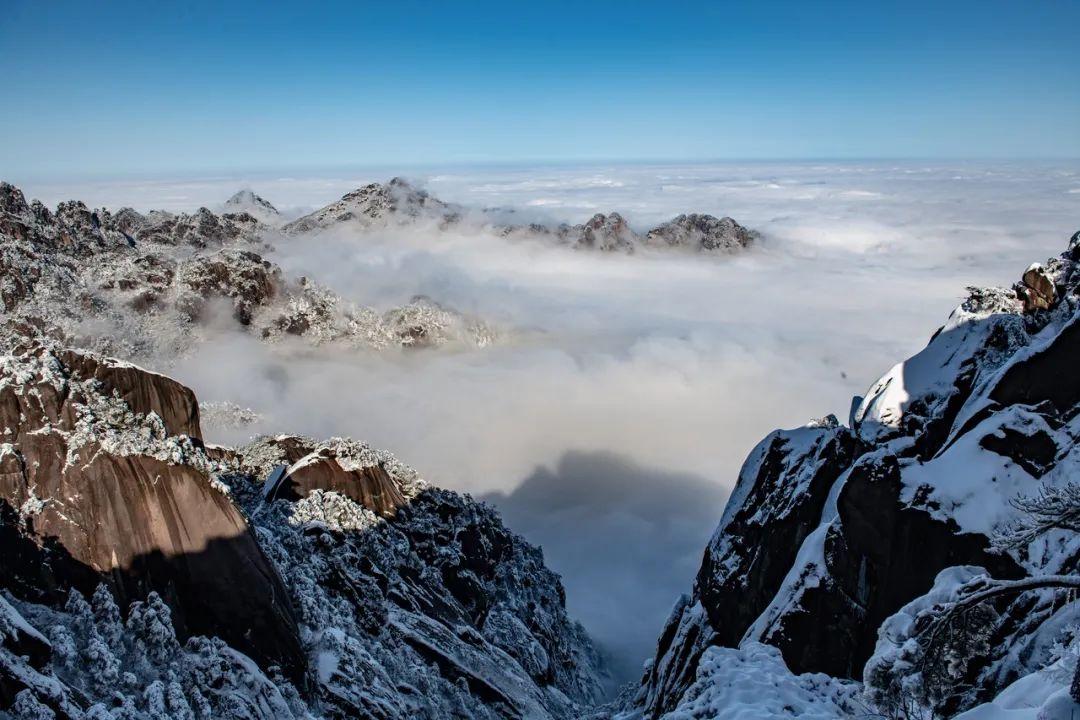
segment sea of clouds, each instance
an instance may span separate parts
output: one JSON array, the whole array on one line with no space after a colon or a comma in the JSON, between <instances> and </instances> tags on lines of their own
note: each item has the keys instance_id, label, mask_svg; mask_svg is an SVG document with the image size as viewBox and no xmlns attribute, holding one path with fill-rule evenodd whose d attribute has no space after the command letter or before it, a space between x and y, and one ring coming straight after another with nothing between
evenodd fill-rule
<instances>
[{"instance_id":1,"label":"sea of clouds","mask_svg":"<svg viewBox=\"0 0 1080 720\"><path fill-rule=\"evenodd\" d=\"M277 242L272 258L293 274L306 274L357 302L385 309L420 294L482 318L503 330L503 341L492 348L464 351L365 353L272 348L231 331L162 368L190 384L204 401L230 401L255 409L265 418L258 426L222 432L219 440L235 442L257 431L353 436L393 451L435 484L470 492L498 504L511 527L543 547L548 563L565 577L569 609L613 654L619 680L636 677L677 594L686 592L744 457L766 433L833 412L845 422L851 401L894 363L918 350L964 296L966 285L1010 285L1030 263L1059 253L1080 225L1080 163L869 163L641 165L445 169L400 172L443 199L474 207L502 207L527 220L582 222L595 212L618 211L641 231L684 211L728 215L763 234L757 248L734 257L648 252L631 256L578 252L471 232L418 228L370 233L343 231ZM27 186L28 194L50 203L73 197L98 205L184 210L216 205L245 185L293 215L327 203L365 182L386 180L395 172L383 170L285 177L258 175L178 181L134 180Z\"/></svg>"}]
</instances>

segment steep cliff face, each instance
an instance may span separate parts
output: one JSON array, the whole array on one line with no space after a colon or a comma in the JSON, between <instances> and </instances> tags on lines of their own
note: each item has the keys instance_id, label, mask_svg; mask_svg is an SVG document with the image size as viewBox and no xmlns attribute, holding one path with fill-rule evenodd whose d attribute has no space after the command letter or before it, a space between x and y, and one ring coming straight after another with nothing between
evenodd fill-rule
<instances>
[{"instance_id":1,"label":"steep cliff face","mask_svg":"<svg viewBox=\"0 0 1080 720\"><path fill-rule=\"evenodd\" d=\"M492 509L463 496L429 487L411 470L386 453L347 439L320 441L292 436L266 437L241 448L205 448L200 438L198 406L190 390L164 376L86 352L34 344L0 359L0 655L0 717L249 718L360 717L385 718L569 718L601 697L605 680L602 661L582 629L567 617L561 583L545 566L540 552L506 529Z\"/></svg>"},{"instance_id":2,"label":"steep cliff face","mask_svg":"<svg viewBox=\"0 0 1080 720\"><path fill-rule=\"evenodd\" d=\"M1076 571L1078 554L1067 537L1010 552L993 549L992 539L1018 517L1013 499L1064 483L1077 472L1076 426L1080 400L1075 369L1080 353L1080 254L1075 242L1066 253L1031 271L1013 289L975 289L921 353L896 366L855 403L849 429L832 420L770 435L748 457L690 594L679 602L663 633L635 704L653 718L679 707L700 675L707 648L760 642L778 648L789 671L858 679L875 650L883 623L908 603L929 592L942 570L973 565L998 578L1019 578L1035 572ZM968 675L957 678L952 711L988 698L1018 676L1047 663L1051 619L1077 614L1052 593L1033 593L1005 609L988 650L963 661ZM1038 620L1022 618L1024 611L1038 610Z\"/></svg>"},{"instance_id":3,"label":"steep cliff face","mask_svg":"<svg viewBox=\"0 0 1080 720\"><path fill-rule=\"evenodd\" d=\"M295 680L302 683L306 669L294 618L280 579L259 547L242 513L210 478L213 466L200 447L197 404L190 390L165 377L84 353L37 348L5 358L0 368L0 422L6 433L0 465L0 500L18 513L22 551L1 553L0 562L6 585L24 599L57 601L73 588L87 594L104 581L124 606L157 591L170 604L179 636L214 633L262 662L281 666Z\"/></svg>"}]
</instances>

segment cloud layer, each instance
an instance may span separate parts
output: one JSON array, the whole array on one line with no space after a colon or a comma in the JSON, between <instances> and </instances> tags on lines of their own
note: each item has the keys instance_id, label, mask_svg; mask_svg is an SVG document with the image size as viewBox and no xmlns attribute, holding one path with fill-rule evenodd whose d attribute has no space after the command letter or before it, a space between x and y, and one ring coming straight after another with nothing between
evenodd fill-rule
<instances>
[{"instance_id":1,"label":"cloud layer","mask_svg":"<svg viewBox=\"0 0 1080 720\"><path fill-rule=\"evenodd\" d=\"M421 179L436 196L468 205L510 207L526 217L580 222L594 212L618 210L636 227L648 227L683 211L729 215L764 234L759 248L732 258L644 252L632 257L576 252L470 233L447 233L421 228L365 234L343 232L280 241L272 258L291 272L309 275L355 301L385 309L419 293L497 324L507 333L501 346L474 352L348 354L284 345L272 348L228 330L168 368L208 401L229 401L253 408L265 417L256 427L219 433L224 442L261 430L350 435L393 451L434 483L487 496L504 509L512 527L544 545L550 565L565 575L570 608L616 653L623 680L636 673L676 596L686 590L744 456L766 432L831 412L845 420L850 401L899 358L917 351L972 284L1009 284L1032 262L1060 252L1080 221L1080 166L859 164L787 166L752 164L476 170L432 173ZM140 199L119 196L131 186L97 186L87 199L96 203L170 206L213 205L246 184L280 207L319 206L370 178L230 178L142 188ZM55 201L61 189L38 193Z\"/></svg>"}]
</instances>

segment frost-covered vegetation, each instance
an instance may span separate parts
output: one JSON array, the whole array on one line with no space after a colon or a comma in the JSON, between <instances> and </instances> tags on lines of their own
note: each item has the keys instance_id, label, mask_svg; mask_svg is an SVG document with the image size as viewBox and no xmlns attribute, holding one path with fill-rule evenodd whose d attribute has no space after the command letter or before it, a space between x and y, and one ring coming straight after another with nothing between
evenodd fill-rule
<instances>
[{"instance_id":1,"label":"frost-covered vegetation","mask_svg":"<svg viewBox=\"0 0 1080 720\"><path fill-rule=\"evenodd\" d=\"M308 277L290 278L265 257L282 238L264 214L258 219L234 203L220 216L204 208L191 215L154 211L145 215L128 208L113 213L105 209L92 210L78 202L62 203L55 213L36 202L28 203L18 189L5 183L0 186L0 326L20 337L48 338L126 358L165 361L185 352L223 327L234 326L270 343L296 337L305 344L336 345L355 350L442 346L483 347L497 339L497 331L477 318L464 316L427 298L415 298L404 305L381 311L356 305Z\"/></svg>"},{"instance_id":2,"label":"frost-covered vegetation","mask_svg":"<svg viewBox=\"0 0 1080 720\"><path fill-rule=\"evenodd\" d=\"M0 499L0 718L177 720L309 718L571 718L601 698L607 680L602 659L581 627L567 616L561 582L543 563L542 553L505 528L493 508L462 495L431 487L411 469L386 452L344 437L321 441L293 436L262 437L239 449L205 445L199 440L195 397L168 378L85 352L38 346L0 359L0 414L11 423L0 456L5 478ZM191 577L191 571L234 573L253 562L262 563L267 592L286 595L267 599L272 630L294 640L299 651L292 667L254 660L245 650L264 653L268 646L246 634L227 642L231 627L213 625L214 619L260 612L236 587L237 598L212 590L230 577ZM59 464L46 483L36 472L58 449ZM196 633L174 622L178 614L212 632ZM204 525L229 535L198 534ZM124 554L129 546L142 549L130 561Z\"/></svg>"}]
</instances>

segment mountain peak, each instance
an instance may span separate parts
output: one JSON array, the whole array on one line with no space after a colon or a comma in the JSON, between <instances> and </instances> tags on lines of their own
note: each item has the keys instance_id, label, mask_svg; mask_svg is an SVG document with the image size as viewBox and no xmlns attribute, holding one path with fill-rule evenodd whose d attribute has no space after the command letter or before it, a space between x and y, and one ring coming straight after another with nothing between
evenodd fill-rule
<instances>
[{"instance_id":1,"label":"mountain peak","mask_svg":"<svg viewBox=\"0 0 1080 720\"><path fill-rule=\"evenodd\" d=\"M238 191L229 198L224 204L224 211L231 213L246 212L264 222L275 222L280 218L280 214L273 204L263 198L250 189L246 188Z\"/></svg>"}]
</instances>

